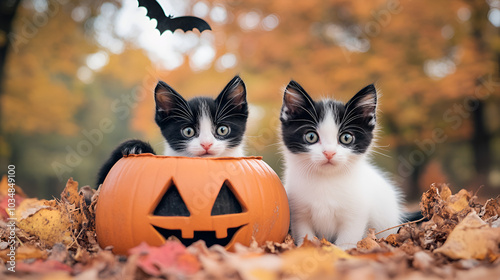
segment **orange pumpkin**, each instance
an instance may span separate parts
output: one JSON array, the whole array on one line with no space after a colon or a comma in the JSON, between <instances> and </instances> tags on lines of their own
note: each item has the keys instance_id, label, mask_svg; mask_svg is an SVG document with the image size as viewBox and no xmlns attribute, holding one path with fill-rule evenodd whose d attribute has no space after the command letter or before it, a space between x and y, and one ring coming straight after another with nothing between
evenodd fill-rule
<instances>
[{"instance_id":1,"label":"orange pumpkin","mask_svg":"<svg viewBox=\"0 0 500 280\"><path fill-rule=\"evenodd\" d=\"M278 242L282 242L288 231L290 217L287 197L284 189L276 173L259 157L231 158L196 158L157 156L150 154L142 154L125 157L118 161L110 171L101 187L96 212L96 231L99 244L103 248L112 245L115 253L126 254L128 250L144 241L151 245L161 246L169 236L175 236L186 246L200 239L206 240L207 245L219 244L231 250L236 242L249 246L253 236L260 245L268 240Z\"/></svg>"}]
</instances>

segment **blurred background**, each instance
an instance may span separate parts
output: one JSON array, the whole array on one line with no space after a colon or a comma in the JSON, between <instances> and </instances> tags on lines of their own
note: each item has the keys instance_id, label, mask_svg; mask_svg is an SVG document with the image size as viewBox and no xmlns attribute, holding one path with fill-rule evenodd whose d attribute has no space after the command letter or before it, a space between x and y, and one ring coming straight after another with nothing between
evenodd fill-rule
<instances>
[{"instance_id":1,"label":"blurred background","mask_svg":"<svg viewBox=\"0 0 500 280\"><path fill-rule=\"evenodd\" d=\"M128 138L138 138L149 141L159 152L162 148L162 138L153 120L154 112L153 88L160 78L186 97L201 95L216 96L234 75L240 74L246 83L251 110L248 128L247 155L260 155L280 175L282 170L278 132L282 91L291 78L296 80L315 98L332 97L345 102L365 85L375 82L382 94L379 107L380 133L372 158L406 192L408 200L416 200L432 182L447 182L455 189L466 188L485 196L497 196L500 192L500 0L445 1L421 0L326 1L322 0L292 1L279 0L197 1L165 0L160 2L167 14L197 16L206 20L214 30L202 32L166 32L162 35L155 29L156 21L147 19L145 8L139 8L136 0L111 1L95 0L6 0L0 2L0 174L6 174L9 163L16 165L16 182L31 196L50 198L59 194L70 176L83 185L94 185L96 172L117 144Z\"/></svg>"}]
</instances>

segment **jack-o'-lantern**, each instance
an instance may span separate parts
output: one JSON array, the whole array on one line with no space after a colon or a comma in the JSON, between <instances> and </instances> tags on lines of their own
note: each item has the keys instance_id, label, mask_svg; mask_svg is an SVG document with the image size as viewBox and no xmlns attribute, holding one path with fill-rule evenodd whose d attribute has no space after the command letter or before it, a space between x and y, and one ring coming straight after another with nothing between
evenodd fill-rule
<instances>
[{"instance_id":1,"label":"jack-o'-lantern","mask_svg":"<svg viewBox=\"0 0 500 280\"><path fill-rule=\"evenodd\" d=\"M260 244L268 241L282 242L288 231L290 217L287 196L277 174L259 157L231 158L196 158L157 156L150 154L125 156L113 166L101 187L96 212L96 230L98 242L103 248L111 245L115 253L126 254L128 250L144 241L151 245L161 246L168 237L174 236L187 246L200 239L204 240L208 246L218 244L230 249L237 243L248 245L252 242L252 237Z\"/></svg>"}]
</instances>

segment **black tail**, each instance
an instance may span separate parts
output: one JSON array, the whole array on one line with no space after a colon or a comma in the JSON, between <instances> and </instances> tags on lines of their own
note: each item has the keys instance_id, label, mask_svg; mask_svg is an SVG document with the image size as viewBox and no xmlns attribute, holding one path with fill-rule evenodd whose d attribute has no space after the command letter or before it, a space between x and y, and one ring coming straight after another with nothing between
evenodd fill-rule
<instances>
[{"instance_id":1,"label":"black tail","mask_svg":"<svg viewBox=\"0 0 500 280\"><path fill-rule=\"evenodd\" d=\"M156 154L150 144L142 141L134 139L135 140L129 140L122 143L112 152L110 158L105 162L101 168L98 173L97 180L97 187L99 187L104 181L107 175L115 163L119 160L125 155L134 154L149 153Z\"/></svg>"},{"instance_id":2,"label":"black tail","mask_svg":"<svg viewBox=\"0 0 500 280\"><path fill-rule=\"evenodd\" d=\"M428 219L423 219L424 218L423 213L422 215L421 211L417 211L413 212L405 213L403 220L405 222L410 222L417 221L422 219L424 220L420 221L421 222L428 221Z\"/></svg>"}]
</instances>

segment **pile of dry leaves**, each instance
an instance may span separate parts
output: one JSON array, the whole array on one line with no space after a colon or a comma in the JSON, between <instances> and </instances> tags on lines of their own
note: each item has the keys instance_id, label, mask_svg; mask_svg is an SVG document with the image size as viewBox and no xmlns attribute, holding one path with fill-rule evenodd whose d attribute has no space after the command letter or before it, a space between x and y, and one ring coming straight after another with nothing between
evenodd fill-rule
<instances>
[{"instance_id":1,"label":"pile of dry leaves","mask_svg":"<svg viewBox=\"0 0 500 280\"><path fill-rule=\"evenodd\" d=\"M130 250L129 256L114 255L109 248L100 248L96 242L94 218L98 192L88 187L78 188L78 183L70 179L59 199L46 201L25 197L20 188L16 187L15 214L9 211L9 194L6 178L0 183L0 257L4 265L0 266L1 279L19 278L38 279L47 277L61 279L73 278L82 279L115 278L125 279L160 278L175 279L179 278L244 279L366 279L500 279L500 208L499 199L489 199L484 205L477 203L472 193L462 190L454 195L446 185L433 186L422 196L421 209L429 221L418 224L407 224L402 226L398 233L379 240L373 231L366 238L359 242L357 248L346 252L324 240L306 243L297 248L289 236L283 243L268 242L264 247L253 244L249 247L237 246L235 252L229 252L219 246L206 247L203 242L197 242L187 248L175 240L170 240L160 247L153 247L143 244ZM15 273L9 270L11 231L9 223L13 218L17 219L15 233L16 260Z\"/></svg>"}]
</instances>

